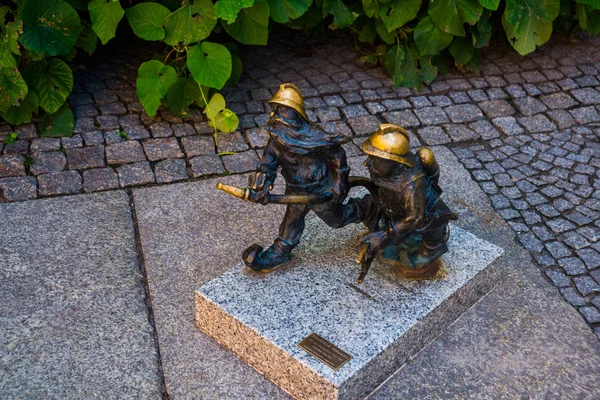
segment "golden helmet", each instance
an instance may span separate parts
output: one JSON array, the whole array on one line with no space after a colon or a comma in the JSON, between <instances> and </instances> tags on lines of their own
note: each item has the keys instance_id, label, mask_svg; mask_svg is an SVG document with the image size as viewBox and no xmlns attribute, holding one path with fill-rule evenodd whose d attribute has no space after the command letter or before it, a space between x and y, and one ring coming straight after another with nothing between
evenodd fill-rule
<instances>
[{"instance_id":1,"label":"golden helmet","mask_svg":"<svg viewBox=\"0 0 600 400\"><path fill-rule=\"evenodd\" d=\"M416 162L415 156L409 150L409 139L408 134L404 128L394 124L381 124L376 132L371 135L368 139L364 141L361 147L366 154L398 162L411 168L415 166Z\"/></svg>"},{"instance_id":2,"label":"golden helmet","mask_svg":"<svg viewBox=\"0 0 600 400\"><path fill-rule=\"evenodd\" d=\"M298 112L306 121L310 121L307 116L305 110L304 100L302 95L300 89L293 84L289 83L285 83L280 85L280 90L268 101L269 105L271 103L280 104L291 108Z\"/></svg>"}]
</instances>

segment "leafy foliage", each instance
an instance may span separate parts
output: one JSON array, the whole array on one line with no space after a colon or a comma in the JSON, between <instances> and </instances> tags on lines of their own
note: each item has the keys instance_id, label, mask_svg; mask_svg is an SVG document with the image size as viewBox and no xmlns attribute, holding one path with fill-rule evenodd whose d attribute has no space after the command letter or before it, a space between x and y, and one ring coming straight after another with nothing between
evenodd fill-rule
<instances>
[{"instance_id":1,"label":"leafy foliage","mask_svg":"<svg viewBox=\"0 0 600 400\"><path fill-rule=\"evenodd\" d=\"M239 80L243 66L236 43L247 45L266 45L273 23L285 24L294 29L321 31L326 27L333 30L347 29L354 33L358 50L363 53L361 61L383 64L396 84L420 90L453 62L459 70L478 70L481 66L480 49L488 45L494 32L504 32L508 41L519 54L528 54L549 40L554 29L572 31L577 27L593 34L600 34L600 0L153 0L12 0L16 7L0 5L0 116L13 125L29 122L36 114L41 117L40 130L44 136L68 135L73 126L73 114L66 100L73 88L73 75L68 63L78 51L92 55L100 42L103 46L115 37L124 20L142 40L162 42L165 50L139 67L136 88L140 102L149 115L154 116L161 106L167 106L173 114L185 116L194 104L203 109L216 133L236 130L239 122L236 115L226 107L225 100L217 91Z\"/></svg>"}]
</instances>

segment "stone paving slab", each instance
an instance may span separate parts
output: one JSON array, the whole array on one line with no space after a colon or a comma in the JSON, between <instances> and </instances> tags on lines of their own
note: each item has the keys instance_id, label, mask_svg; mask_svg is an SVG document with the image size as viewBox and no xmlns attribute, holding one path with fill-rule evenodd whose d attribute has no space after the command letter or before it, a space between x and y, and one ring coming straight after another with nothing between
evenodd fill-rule
<instances>
[{"instance_id":1,"label":"stone paving slab","mask_svg":"<svg viewBox=\"0 0 600 400\"><path fill-rule=\"evenodd\" d=\"M136 248L133 223L128 196L122 191L102 194L86 195L0 205L0 319L0 398L121 398L160 399L162 395L159 359L148 312Z\"/></svg>"},{"instance_id":2,"label":"stone paving slab","mask_svg":"<svg viewBox=\"0 0 600 400\"><path fill-rule=\"evenodd\" d=\"M435 343L421 353L393 378L381 387L377 398L411 398L411 390L438 393L434 398L445 397L446 388L457 397L476 397L481 393L512 398L523 393L523 382L535 382L526 388L526 393L534 398L556 391L560 393L592 393L599 388L589 386L591 381L600 378L600 348L593 334L580 315L563 301L557 291L546 281L532 263L527 252L518 245L510 228L492 209L486 195L469 178L468 173L449 150L439 146L435 151L443 172L442 185L446 190L445 197L453 209L460 214L459 226L505 249L508 256L504 264L507 276L498 287L449 328L440 338L449 344L441 348ZM135 190L134 200L168 391L171 398L287 398L286 394L194 327L193 294L196 288L219 275L238 262L242 249L254 242L268 244L273 238L283 213L283 207L263 207L230 198L213 188L217 180L240 186L246 182L245 176L238 176ZM432 375L410 381L413 365L431 368ZM349 160L355 174L365 170L359 166L363 157L354 157ZM442 354L445 348L453 350Z\"/></svg>"}]
</instances>

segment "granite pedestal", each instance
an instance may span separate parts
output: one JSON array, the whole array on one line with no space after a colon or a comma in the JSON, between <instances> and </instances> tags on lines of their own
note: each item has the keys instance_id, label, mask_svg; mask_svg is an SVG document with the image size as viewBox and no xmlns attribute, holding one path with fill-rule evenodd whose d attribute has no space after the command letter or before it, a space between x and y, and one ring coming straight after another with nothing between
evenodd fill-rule
<instances>
[{"instance_id":1,"label":"granite pedestal","mask_svg":"<svg viewBox=\"0 0 600 400\"><path fill-rule=\"evenodd\" d=\"M366 232L358 224L334 231L317 218L308 221L301 245L296 249L292 263L267 274L252 272L240 263L217 278L203 285L196 293L196 322L199 328L296 398L305 399L359 399L369 394L490 290L499 278L499 261L503 253L502 249L452 225L448 253L443 256L441 270L436 279L419 281L403 279L395 268L375 261L363 284L356 283L360 268L354 262L360 243L357 239ZM316 333L353 357L336 371L298 346L297 344L312 333Z\"/></svg>"}]
</instances>

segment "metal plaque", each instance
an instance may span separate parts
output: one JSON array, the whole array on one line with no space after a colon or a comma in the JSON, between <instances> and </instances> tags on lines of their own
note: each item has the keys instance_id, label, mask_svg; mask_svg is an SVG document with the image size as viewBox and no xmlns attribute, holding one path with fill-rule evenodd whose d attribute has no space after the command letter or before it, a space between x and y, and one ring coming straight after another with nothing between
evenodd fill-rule
<instances>
[{"instance_id":1,"label":"metal plaque","mask_svg":"<svg viewBox=\"0 0 600 400\"><path fill-rule=\"evenodd\" d=\"M324 338L314 333L312 333L300 342L298 346L333 369L338 370L353 357Z\"/></svg>"}]
</instances>

